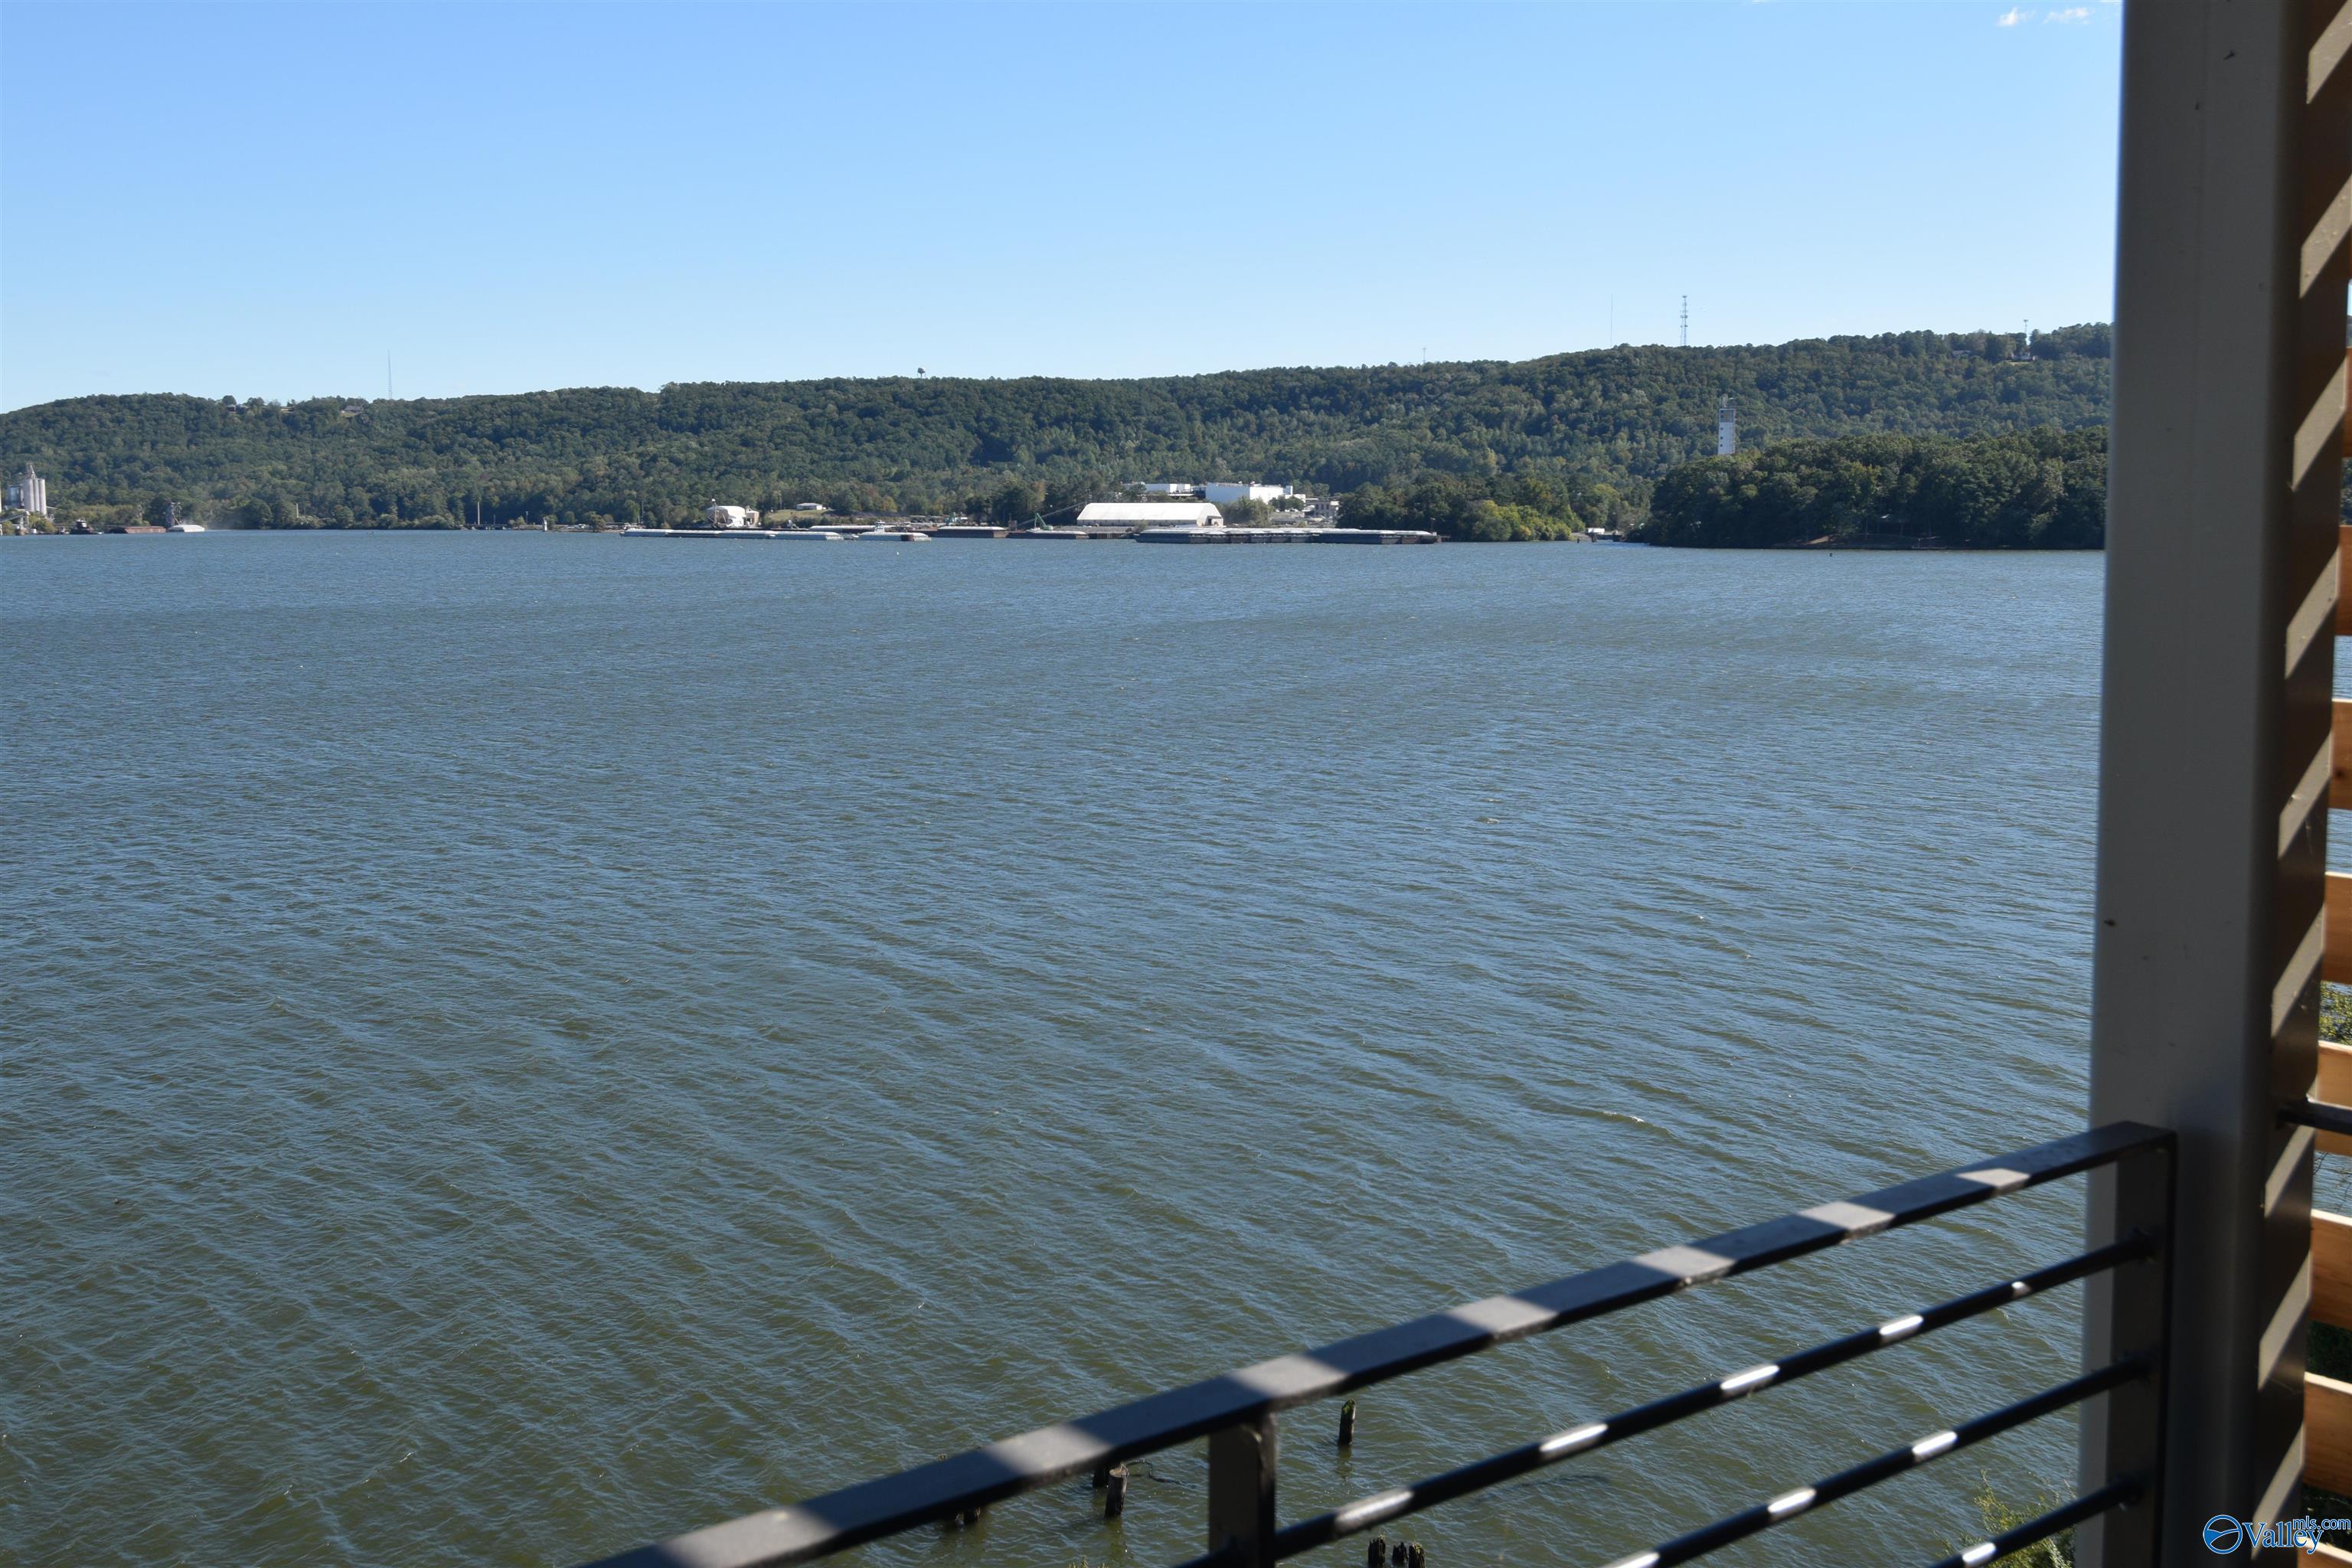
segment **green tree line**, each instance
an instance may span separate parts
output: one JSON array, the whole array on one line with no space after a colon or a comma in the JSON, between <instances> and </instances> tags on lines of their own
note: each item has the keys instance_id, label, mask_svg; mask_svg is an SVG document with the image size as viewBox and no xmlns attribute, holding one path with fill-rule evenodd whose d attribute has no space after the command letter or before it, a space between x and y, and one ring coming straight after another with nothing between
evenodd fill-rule
<instances>
[{"instance_id":1,"label":"green tree line","mask_svg":"<svg viewBox=\"0 0 2352 1568\"><path fill-rule=\"evenodd\" d=\"M1960 548L2097 548L2105 542L2107 437L2105 426L2074 430L2051 427L1965 438L1892 435L1795 440L1684 464L1658 479L1640 537L1661 545L1751 547L1828 542L1859 543L1925 538Z\"/></svg>"},{"instance_id":2,"label":"green tree line","mask_svg":"<svg viewBox=\"0 0 2352 1568\"><path fill-rule=\"evenodd\" d=\"M1340 521L1345 527L1390 530L1426 530L1453 540L1484 542L1535 542L1567 539L1586 526L1623 525L1633 510L1615 487L1602 481L1559 481L1538 474L1467 479L1445 474L1423 473L1386 485L1367 485L1349 494L1340 504Z\"/></svg>"},{"instance_id":3,"label":"green tree line","mask_svg":"<svg viewBox=\"0 0 2352 1568\"><path fill-rule=\"evenodd\" d=\"M1639 515L1659 477L1714 447L1717 400L1737 400L1744 441L1762 443L1882 431L1952 436L2101 423L2108 402L2107 328L2090 324L2024 340L2012 334L1911 332L1715 349L1627 346L1523 361L1269 370L1138 380L890 378L680 384L413 401L112 395L74 398L0 414L0 470L32 462L50 478L53 510L140 507L159 497L215 519L236 516L271 526L436 526L551 517L563 523L687 523L712 499L773 510L813 500L844 511L975 512L1013 521L1115 491L1120 480L1209 478L1294 483L1333 494L1451 479L1529 532L1560 517L1495 491L1497 480L1540 478L1576 510L1605 485Z\"/></svg>"}]
</instances>

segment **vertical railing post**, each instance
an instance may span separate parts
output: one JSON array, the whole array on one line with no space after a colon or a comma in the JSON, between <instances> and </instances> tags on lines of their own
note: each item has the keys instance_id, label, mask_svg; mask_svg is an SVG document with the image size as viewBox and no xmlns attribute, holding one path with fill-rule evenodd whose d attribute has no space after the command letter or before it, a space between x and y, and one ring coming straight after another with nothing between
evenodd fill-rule
<instances>
[{"instance_id":1,"label":"vertical railing post","mask_svg":"<svg viewBox=\"0 0 2352 1568\"><path fill-rule=\"evenodd\" d=\"M2338 574L2336 548L2347 279L2342 216L2352 129L2347 119L2344 0L2134 0L2125 11L2090 1107L2093 1124L2134 1120L2178 1132L2173 1286L2161 1391L2164 1475L2153 1521L2105 1521L2082 1532L2084 1568L2202 1561L2207 1518L2273 1519L2295 1511L2301 1481L2304 1335L2310 1292L2311 1134L2279 1120L2313 1082L2323 954L2329 730ZM2120 1282L2096 1294L2085 1349L2095 1359L2144 1329ZM2114 1415L2082 1426L2083 1477L2103 1479L2134 1436ZM2129 1183L2118 1173L2093 1214L2098 1236L2130 1210Z\"/></svg>"},{"instance_id":2,"label":"vertical railing post","mask_svg":"<svg viewBox=\"0 0 2352 1568\"><path fill-rule=\"evenodd\" d=\"M2151 1376L2098 1396L2087 1404L2081 1419L2082 1489L2085 1493L2116 1480L2137 1477L2147 1489L2137 1502L2092 1521L2082 1529L2086 1561L2108 1565L2153 1564L2161 1560L2166 1364L2173 1264L2174 1145L2168 1142L2093 1173L2089 1185L2090 1233L2101 1245L2138 1234L2156 1241L2154 1255L2094 1277L2085 1292L2087 1366L2097 1367L2137 1354L2151 1360Z\"/></svg>"},{"instance_id":3,"label":"vertical railing post","mask_svg":"<svg viewBox=\"0 0 2352 1568\"><path fill-rule=\"evenodd\" d=\"M1207 1547L1212 1553L1224 1553L1228 1568L1271 1568L1276 1524L1276 1478L1278 1447L1275 1416L1269 1412L1250 1422L1213 1433L1208 1444L1209 1466Z\"/></svg>"}]
</instances>

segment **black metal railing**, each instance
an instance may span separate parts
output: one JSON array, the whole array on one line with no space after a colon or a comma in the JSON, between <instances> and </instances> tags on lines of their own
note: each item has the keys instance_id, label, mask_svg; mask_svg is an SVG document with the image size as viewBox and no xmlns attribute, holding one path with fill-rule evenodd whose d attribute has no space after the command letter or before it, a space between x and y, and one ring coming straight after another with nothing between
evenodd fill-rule
<instances>
[{"instance_id":1,"label":"black metal railing","mask_svg":"<svg viewBox=\"0 0 2352 1568\"><path fill-rule=\"evenodd\" d=\"M2303 1101L2292 1103L2279 1111L2280 1121L2290 1125L2309 1126L2316 1131L2352 1136L2352 1107L2340 1106L2315 1098L2309 1098Z\"/></svg>"},{"instance_id":2,"label":"black metal railing","mask_svg":"<svg viewBox=\"0 0 2352 1568\"><path fill-rule=\"evenodd\" d=\"M1214 1378L792 1505L743 1517L604 1560L595 1568L747 1568L804 1562L938 1521L962 1519L1005 1499L1206 1436L1209 1453L1207 1552L1185 1567L1258 1568L2079 1280L2105 1280L2089 1308L2107 1320L2090 1342L2108 1345L2113 1358L2075 1378L1624 1558L1611 1568L1661 1568L1695 1558L2025 1423L2103 1395L2112 1470L2077 1500L1936 1565L1974 1565L2116 1509L2145 1517L2161 1471L2160 1370L2169 1278L2172 1133L2125 1122L1455 1309ZM1276 1415L1508 1342L2061 1179L2094 1172L2089 1249L2025 1274L1307 1520L1279 1527L1276 1516Z\"/></svg>"}]
</instances>

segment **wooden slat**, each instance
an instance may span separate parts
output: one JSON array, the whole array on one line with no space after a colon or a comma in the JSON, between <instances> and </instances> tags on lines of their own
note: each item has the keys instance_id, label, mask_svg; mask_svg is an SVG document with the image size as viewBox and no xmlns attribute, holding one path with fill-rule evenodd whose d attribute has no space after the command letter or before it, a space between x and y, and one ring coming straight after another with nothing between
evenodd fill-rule
<instances>
[{"instance_id":1,"label":"wooden slat","mask_svg":"<svg viewBox=\"0 0 2352 1568\"><path fill-rule=\"evenodd\" d=\"M2324 1040L2319 1042L2317 1077L2311 1093L2314 1099L2328 1103L2352 1108L2352 1046ZM2352 1137L2321 1131L2316 1135L2316 1149L2322 1153L2352 1156Z\"/></svg>"},{"instance_id":2,"label":"wooden slat","mask_svg":"<svg viewBox=\"0 0 2352 1568\"><path fill-rule=\"evenodd\" d=\"M2352 1218L2315 1209L2313 1213L2313 1285L2312 1315L2317 1321L2352 1330Z\"/></svg>"},{"instance_id":3,"label":"wooden slat","mask_svg":"<svg viewBox=\"0 0 2352 1568\"><path fill-rule=\"evenodd\" d=\"M2340 588L2336 612L2336 631L2338 636L2352 636L2352 594ZM2339 562L2352 563L2352 525L2339 525ZM2347 398L2347 408L2352 410L2352 398Z\"/></svg>"},{"instance_id":4,"label":"wooden slat","mask_svg":"<svg viewBox=\"0 0 2352 1568\"><path fill-rule=\"evenodd\" d=\"M2352 1045L2322 1039L2319 1043L2318 1068L2313 1097L2328 1103L2352 1108Z\"/></svg>"},{"instance_id":5,"label":"wooden slat","mask_svg":"<svg viewBox=\"0 0 2352 1568\"><path fill-rule=\"evenodd\" d=\"M2352 592L2345 592L2340 588L2336 611L2336 632L2339 637L2352 636ZM2339 525L2339 562L2352 562L2352 525ZM2347 406L2352 406L2352 401L2347 401Z\"/></svg>"},{"instance_id":6,"label":"wooden slat","mask_svg":"<svg viewBox=\"0 0 2352 1568\"><path fill-rule=\"evenodd\" d=\"M2319 1042L2317 1077L2311 1095L2321 1101L2352 1108L2352 1046L2324 1040ZM2318 1152L2352 1157L2352 1137L2321 1131L2315 1134Z\"/></svg>"},{"instance_id":7,"label":"wooden slat","mask_svg":"<svg viewBox=\"0 0 2352 1568\"><path fill-rule=\"evenodd\" d=\"M2305 1480L2341 1494L2352 1494L2352 1384L2306 1373L2305 1381Z\"/></svg>"},{"instance_id":8,"label":"wooden slat","mask_svg":"<svg viewBox=\"0 0 2352 1568\"><path fill-rule=\"evenodd\" d=\"M2352 700L2338 699L2334 701L2332 716L2332 766L2329 805L2336 808L2352 808Z\"/></svg>"},{"instance_id":9,"label":"wooden slat","mask_svg":"<svg viewBox=\"0 0 2352 1568\"><path fill-rule=\"evenodd\" d=\"M2338 636L2352 636L2352 593L2339 591L2336 617L2336 629ZM2339 562L2352 562L2352 525L2339 525ZM2352 398L2347 398L2347 427L2352 427Z\"/></svg>"},{"instance_id":10,"label":"wooden slat","mask_svg":"<svg viewBox=\"0 0 2352 1568\"><path fill-rule=\"evenodd\" d=\"M2343 433L2344 456L2352 457L2352 397L2347 397ZM2347 347L2347 378L2352 378L2352 347Z\"/></svg>"},{"instance_id":11,"label":"wooden slat","mask_svg":"<svg viewBox=\"0 0 2352 1568\"><path fill-rule=\"evenodd\" d=\"M2352 983L2352 875L2332 872L2326 875L2326 934L2322 963L2322 979L2338 984Z\"/></svg>"}]
</instances>

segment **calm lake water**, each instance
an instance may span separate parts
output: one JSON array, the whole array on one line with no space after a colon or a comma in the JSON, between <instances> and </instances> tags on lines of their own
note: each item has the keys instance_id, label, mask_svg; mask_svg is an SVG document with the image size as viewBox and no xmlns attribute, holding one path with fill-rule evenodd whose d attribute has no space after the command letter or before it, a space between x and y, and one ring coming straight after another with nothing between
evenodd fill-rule
<instances>
[{"instance_id":1,"label":"calm lake water","mask_svg":"<svg viewBox=\"0 0 2352 1568\"><path fill-rule=\"evenodd\" d=\"M0 542L6 955L0 973L0 1556L28 1563L568 1563L1244 1363L2077 1129L2084 1076L2101 560L2085 556L1728 554L1556 546L1223 551L976 543L711 546L560 536L260 536ZM2000 1205L1370 1391L1352 1454L1334 1451L1328 1405L1286 1421L1283 1514L1292 1518L1751 1363L2071 1251L2080 1194L2071 1186ZM2078 1304L2068 1291L1391 1529L1429 1543L1434 1563L1598 1563L2072 1373ZM883 1563L1143 1564L1198 1551L1204 1463L1197 1446L1140 1465L1126 1521L1103 1527L1085 1480L865 1555ZM1923 1562L1977 1531L1969 1493L2067 1485L2073 1426L2055 1419L1727 1553L1727 1563Z\"/></svg>"}]
</instances>

